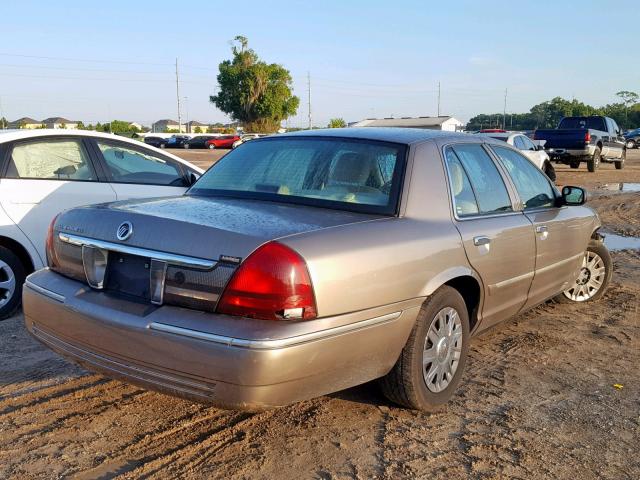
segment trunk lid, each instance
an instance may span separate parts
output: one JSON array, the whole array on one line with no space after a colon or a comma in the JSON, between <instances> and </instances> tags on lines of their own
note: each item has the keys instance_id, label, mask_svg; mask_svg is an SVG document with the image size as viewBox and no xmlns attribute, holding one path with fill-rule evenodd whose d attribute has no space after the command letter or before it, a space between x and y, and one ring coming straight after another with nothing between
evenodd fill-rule
<instances>
[{"instance_id":1,"label":"trunk lid","mask_svg":"<svg viewBox=\"0 0 640 480\"><path fill-rule=\"evenodd\" d=\"M251 200L214 197L183 196L119 202L77 208L63 213L56 223L56 229L60 232L104 241L180 255L215 260L223 256L239 257L243 259L259 246L268 241L296 234L375 219L383 216L312 207ZM118 228L123 222L130 222L133 227L133 234L125 241L119 241L116 235Z\"/></svg>"},{"instance_id":2,"label":"trunk lid","mask_svg":"<svg viewBox=\"0 0 640 480\"><path fill-rule=\"evenodd\" d=\"M546 140L545 148L583 149L586 143L585 136L588 130L582 129L543 129L535 131L535 140Z\"/></svg>"}]
</instances>

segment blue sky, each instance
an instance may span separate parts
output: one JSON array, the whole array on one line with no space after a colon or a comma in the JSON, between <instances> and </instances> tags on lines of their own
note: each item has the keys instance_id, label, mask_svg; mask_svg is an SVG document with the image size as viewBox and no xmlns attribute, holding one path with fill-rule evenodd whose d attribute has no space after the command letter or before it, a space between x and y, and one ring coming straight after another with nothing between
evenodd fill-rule
<instances>
[{"instance_id":1,"label":"blue sky","mask_svg":"<svg viewBox=\"0 0 640 480\"><path fill-rule=\"evenodd\" d=\"M182 116L204 122L229 120L208 102L208 96L215 91L217 64L230 56L230 39L239 34L247 36L251 45L264 60L282 64L292 72L295 93L302 98L298 114L287 123L291 126L307 125L307 71L311 74L312 112L315 125L325 125L330 117L342 117L349 121L370 117L435 115L437 107L437 84L441 83L441 112L466 120L478 113L502 111L505 87L508 91L508 112L525 112L534 104L556 96L573 97L597 105L616 101L615 92L623 89L640 91L640 66L637 62L638 30L636 2L570 1L493 2L361 1L218 2L193 0L184 2L145 1L75 2L24 1L3 4L2 34L4 41L0 49L0 97L3 114L11 120L21 116L44 117L58 115L93 123L111 118L128 119L148 124L160 118L177 118L174 66L176 56L181 69Z\"/></svg>"}]
</instances>

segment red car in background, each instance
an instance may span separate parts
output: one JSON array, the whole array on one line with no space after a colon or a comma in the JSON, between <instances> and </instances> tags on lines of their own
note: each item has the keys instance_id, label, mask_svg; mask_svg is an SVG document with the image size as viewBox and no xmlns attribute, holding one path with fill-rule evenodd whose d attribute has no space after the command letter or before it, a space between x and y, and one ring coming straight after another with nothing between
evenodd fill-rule
<instances>
[{"instance_id":1,"label":"red car in background","mask_svg":"<svg viewBox=\"0 0 640 480\"><path fill-rule=\"evenodd\" d=\"M239 135L226 135L222 136L208 140L206 143L207 148L211 149L220 148L226 148L231 149L234 142L241 139Z\"/></svg>"}]
</instances>

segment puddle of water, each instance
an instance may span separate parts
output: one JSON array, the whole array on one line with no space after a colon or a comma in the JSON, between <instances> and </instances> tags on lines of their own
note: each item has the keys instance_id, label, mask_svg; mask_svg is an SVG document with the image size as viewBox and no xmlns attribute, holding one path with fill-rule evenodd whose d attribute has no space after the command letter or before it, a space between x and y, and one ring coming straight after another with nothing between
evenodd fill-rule
<instances>
[{"instance_id":1,"label":"puddle of water","mask_svg":"<svg viewBox=\"0 0 640 480\"><path fill-rule=\"evenodd\" d=\"M621 192L640 192L640 183L632 183L625 182L621 183L616 183L606 184L599 189L610 191Z\"/></svg>"},{"instance_id":2,"label":"puddle of water","mask_svg":"<svg viewBox=\"0 0 640 480\"><path fill-rule=\"evenodd\" d=\"M613 251L617 250L636 249L640 249L640 237L623 236L607 232L602 232L605 237L604 241L605 245L608 249Z\"/></svg>"}]
</instances>

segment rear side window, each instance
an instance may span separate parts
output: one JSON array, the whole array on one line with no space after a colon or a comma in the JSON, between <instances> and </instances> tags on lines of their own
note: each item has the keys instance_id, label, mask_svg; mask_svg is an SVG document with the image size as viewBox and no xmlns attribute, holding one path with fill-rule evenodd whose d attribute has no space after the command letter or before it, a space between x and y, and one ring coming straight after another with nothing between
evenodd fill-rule
<instances>
[{"instance_id":1,"label":"rear side window","mask_svg":"<svg viewBox=\"0 0 640 480\"><path fill-rule=\"evenodd\" d=\"M98 146L103 155L108 172L113 182L122 183L130 183L173 186L186 186L185 179L179 167L172 162L150 152L144 152L125 146L97 141Z\"/></svg>"},{"instance_id":2,"label":"rear side window","mask_svg":"<svg viewBox=\"0 0 640 480\"><path fill-rule=\"evenodd\" d=\"M37 179L87 181L96 181L97 177L86 152L80 140L67 139L61 140L52 139L37 141L15 145L12 150L6 174L6 178Z\"/></svg>"},{"instance_id":3,"label":"rear side window","mask_svg":"<svg viewBox=\"0 0 640 480\"><path fill-rule=\"evenodd\" d=\"M464 171L467 177L474 195L479 213L484 214L502 213L512 211L512 204L505 185L496 166L491 158L480 144L461 144L447 148L452 150ZM453 184L458 179L451 177ZM447 158L451 155L447 153Z\"/></svg>"},{"instance_id":4,"label":"rear side window","mask_svg":"<svg viewBox=\"0 0 640 480\"><path fill-rule=\"evenodd\" d=\"M521 136L518 136L514 137L514 146L519 149L522 150L526 149L526 148Z\"/></svg>"},{"instance_id":5,"label":"rear side window","mask_svg":"<svg viewBox=\"0 0 640 480\"><path fill-rule=\"evenodd\" d=\"M526 158L514 151L507 148L494 146L493 149L498 156L505 167L514 183L519 195L525 209L552 207L555 205L555 197L553 189L544 174Z\"/></svg>"},{"instance_id":6,"label":"rear side window","mask_svg":"<svg viewBox=\"0 0 640 480\"><path fill-rule=\"evenodd\" d=\"M459 217L478 214L479 211L476 199L468 177L461 163L451 148L447 148L446 155L447 168L449 173L456 214Z\"/></svg>"}]
</instances>

